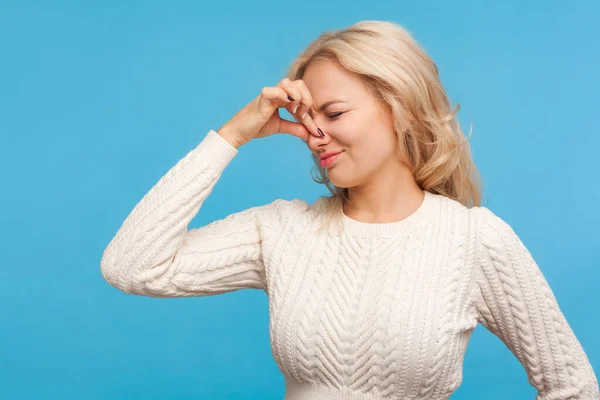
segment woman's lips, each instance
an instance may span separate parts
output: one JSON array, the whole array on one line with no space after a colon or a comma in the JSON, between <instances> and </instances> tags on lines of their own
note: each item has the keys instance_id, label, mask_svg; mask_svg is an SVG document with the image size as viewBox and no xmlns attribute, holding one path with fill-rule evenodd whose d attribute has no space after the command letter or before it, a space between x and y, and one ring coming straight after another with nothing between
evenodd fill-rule
<instances>
[{"instance_id":1,"label":"woman's lips","mask_svg":"<svg viewBox=\"0 0 600 400\"><path fill-rule=\"evenodd\" d=\"M320 159L320 164L322 168L327 168L331 166L339 157L343 152L343 151L339 153L321 160Z\"/></svg>"}]
</instances>

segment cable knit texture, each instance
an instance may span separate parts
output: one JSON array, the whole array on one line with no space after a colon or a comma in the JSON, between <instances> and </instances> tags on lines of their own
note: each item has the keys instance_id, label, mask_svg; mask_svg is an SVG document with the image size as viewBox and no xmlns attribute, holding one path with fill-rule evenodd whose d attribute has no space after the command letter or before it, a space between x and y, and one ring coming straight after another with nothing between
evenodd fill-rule
<instances>
[{"instance_id":1,"label":"cable knit texture","mask_svg":"<svg viewBox=\"0 0 600 400\"><path fill-rule=\"evenodd\" d=\"M401 221L377 224L356 221L340 212L345 232L330 230L320 234L316 231L325 216L323 198L311 204L299 199L281 199L233 214L199 228L187 229L237 150L212 129L200 143L165 174L134 208L103 252L100 271L107 282L126 293L155 297L207 296L247 288L262 289L268 294L270 339L273 356L286 381L285 400L315 399L448 399L462 382L462 365L467 344L478 321L501 340L524 366L529 381L537 390L537 400L600 400L598 382L588 358L557 304L552 291L536 263L510 226L484 206L468 208L450 198L425 191L424 201L414 213Z\"/></svg>"}]
</instances>

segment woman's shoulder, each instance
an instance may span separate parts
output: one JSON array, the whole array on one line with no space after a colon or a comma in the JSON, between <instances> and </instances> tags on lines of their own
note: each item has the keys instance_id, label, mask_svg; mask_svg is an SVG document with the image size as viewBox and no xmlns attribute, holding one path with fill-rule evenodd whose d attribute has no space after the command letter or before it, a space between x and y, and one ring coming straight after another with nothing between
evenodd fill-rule
<instances>
[{"instance_id":1,"label":"woman's shoulder","mask_svg":"<svg viewBox=\"0 0 600 400\"><path fill-rule=\"evenodd\" d=\"M310 214L319 213L321 209L321 204L320 200L311 203L303 199L295 197L293 198L284 198L280 197L260 207L268 211L269 216L283 221L287 219L287 221L295 219L300 215L310 213Z\"/></svg>"},{"instance_id":2,"label":"woman's shoulder","mask_svg":"<svg viewBox=\"0 0 600 400\"><path fill-rule=\"evenodd\" d=\"M277 199L276 201L280 202L286 209L294 212L301 213L320 214L325 212L332 199L326 196L321 196L316 199L312 201L308 201L297 197L292 198L289 200L281 198Z\"/></svg>"},{"instance_id":3,"label":"woman's shoulder","mask_svg":"<svg viewBox=\"0 0 600 400\"><path fill-rule=\"evenodd\" d=\"M519 236L513 227L506 219L490 209L486 206L476 206L471 208L470 212L472 215L477 234L478 242L486 248L495 248L498 252L502 248L510 247L524 249L524 245Z\"/></svg>"},{"instance_id":4,"label":"woman's shoulder","mask_svg":"<svg viewBox=\"0 0 600 400\"><path fill-rule=\"evenodd\" d=\"M459 201L455 199L442 194L432 192L428 192L430 198L434 200L439 207L440 213L444 215L448 213L453 215L455 217L462 217L467 218L471 216L473 212L473 207L470 208L466 206Z\"/></svg>"},{"instance_id":5,"label":"woman's shoulder","mask_svg":"<svg viewBox=\"0 0 600 400\"><path fill-rule=\"evenodd\" d=\"M313 201L308 201L297 197L291 198L285 198L279 197L264 205L252 207L252 209L267 211L270 214L275 214L284 217L296 216L303 214L313 217L316 217L327 212L329 206L331 206L331 199L325 196L322 196Z\"/></svg>"},{"instance_id":6,"label":"woman's shoulder","mask_svg":"<svg viewBox=\"0 0 600 400\"><path fill-rule=\"evenodd\" d=\"M307 210L310 206L307 202L303 200L298 198L294 198L288 199L279 197L275 199L268 203L261 206L254 207L254 208L263 210L272 216L277 216L282 218L280 219L288 219L293 216L303 212Z\"/></svg>"},{"instance_id":7,"label":"woman's shoulder","mask_svg":"<svg viewBox=\"0 0 600 400\"><path fill-rule=\"evenodd\" d=\"M470 209L470 213L475 219L477 223L482 229L491 228L512 229L508 222L499 215L486 206L475 206Z\"/></svg>"},{"instance_id":8,"label":"woman's shoulder","mask_svg":"<svg viewBox=\"0 0 600 400\"><path fill-rule=\"evenodd\" d=\"M494 237L499 240L503 236L516 234L510 224L503 217L484 205L467 206L456 200L440 194L435 194L439 201L440 209L450 213L454 216L453 221L460 221L464 224L470 226L481 234L485 233L490 238Z\"/></svg>"},{"instance_id":9,"label":"woman's shoulder","mask_svg":"<svg viewBox=\"0 0 600 400\"><path fill-rule=\"evenodd\" d=\"M324 199L320 198L311 202L297 197L291 198L285 198L279 197L267 204L257 207L263 210L261 221L261 225L274 227L276 231L280 232L287 231L291 226L301 230L306 226L326 214L326 203Z\"/></svg>"}]
</instances>

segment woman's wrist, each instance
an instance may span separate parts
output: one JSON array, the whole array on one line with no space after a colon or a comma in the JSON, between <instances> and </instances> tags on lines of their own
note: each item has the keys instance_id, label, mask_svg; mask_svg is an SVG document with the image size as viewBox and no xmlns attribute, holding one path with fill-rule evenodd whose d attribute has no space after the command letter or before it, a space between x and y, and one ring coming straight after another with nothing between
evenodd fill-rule
<instances>
[{"instance_id":1,"label":"woman's wrist","mask_svg":"<svg viewBox=\"0 0 600 400\"><path fill-rule=\"evenodd\" d=\"M244 144L244 143L236 133L228 128L228 127L224 125L223 127L222 127L217 130L217 134L218 134L234 147L237 149L242 145Z\"/></svg>"}]
</instances>

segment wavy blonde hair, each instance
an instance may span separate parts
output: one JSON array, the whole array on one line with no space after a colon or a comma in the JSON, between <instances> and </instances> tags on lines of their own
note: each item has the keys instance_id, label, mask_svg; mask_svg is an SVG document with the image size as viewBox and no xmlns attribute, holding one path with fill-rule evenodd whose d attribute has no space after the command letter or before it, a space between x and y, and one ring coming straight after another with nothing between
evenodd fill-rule
<instances>
[{"instance_id":1,"label":"wavy blonde hair","mask_svg":"<svg viewBox=\"0 0 600 400\"><path fill-rule=\"evenodd\" d=\"M354 24L344 29L325 31L306 48L292 63L287 72L287 76L291 81L301 79L310 64L318 60L336 61L348 70L358 75L368 90L381 104L392 111L394 129L408 159L409 165L416 182L422 189L449 197L468 207L479 206L481 201L481 178L472 158L468 142L472 132L472 125L467 139L462 131L456 115L460 109L460 103L453 110L441 82L437 66L405 28L393 22L365 20ZM317 156L313 154L314 167L318 172L318 177L312 177L315 182L326 185L332 195L323 197L330 216L327 224L320 227L321 232L335 215L340 217L344 200L348 201L348 189L334 186L329 180L325 169L321 167Z\"/></svg>"}]
</instances>

